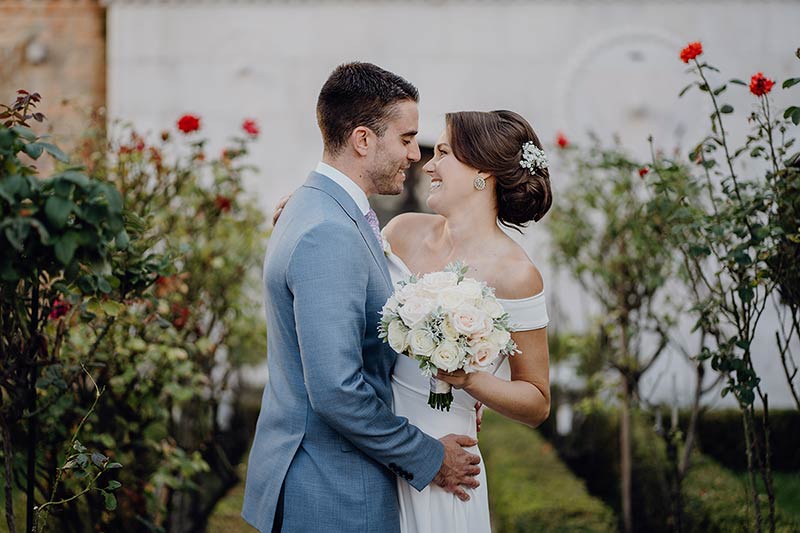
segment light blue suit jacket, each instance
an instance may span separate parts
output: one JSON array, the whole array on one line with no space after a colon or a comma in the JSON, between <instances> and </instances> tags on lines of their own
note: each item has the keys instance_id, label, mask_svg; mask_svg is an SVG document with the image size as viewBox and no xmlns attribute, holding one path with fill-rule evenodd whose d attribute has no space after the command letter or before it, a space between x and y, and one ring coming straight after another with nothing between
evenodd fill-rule
<instances>
[{"instance_id":1,"label":"light blue suit jacket","mask_svg":"<svg viewBox=\"0 0 800 533\"><path fill-rule=\"evenodd\" d=\"M390 533L399 530L395 474L420 490L429 484L440 468L444 453L442 444L393 414L390 378L397 354L377 338L379 314L393 288L382 250L355 201L339 185L321 174L312 173L303 187L296 191L286 206L270 238L264 266L264 276L268 337L269 381L265 389L247 474L242 517L261 531L271 531L280 490L284 486L283 531L370 532Z\"/></svg>"}]
</instances>

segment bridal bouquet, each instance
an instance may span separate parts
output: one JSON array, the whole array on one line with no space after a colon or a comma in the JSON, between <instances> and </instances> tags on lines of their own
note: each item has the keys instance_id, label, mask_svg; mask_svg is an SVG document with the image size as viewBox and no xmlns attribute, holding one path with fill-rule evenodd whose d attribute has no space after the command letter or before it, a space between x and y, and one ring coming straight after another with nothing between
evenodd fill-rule
<instances>
[{"instance_id":1,"label":"bridal bouquet","mask_svg":"<svg viewBox=\"0 0 800 533\"><path fill-rule=\"evenodd\" d=\"M444 271L429 273L419 278L412 276L406 281L399 282L395 291L383 307L378 335L396 351L418 360L422 374L430 377L430 393L428 402L431 407L449 411L453 398L451 385L435 378L438 369L447 372L462 370L468 373L486 368L502 355L512 355L518 350L509 331L507 314L494 295L493 289L475 279L463 277L469 268L461 263L454 263L447 266Z\"/></svg>"}]
</instances>

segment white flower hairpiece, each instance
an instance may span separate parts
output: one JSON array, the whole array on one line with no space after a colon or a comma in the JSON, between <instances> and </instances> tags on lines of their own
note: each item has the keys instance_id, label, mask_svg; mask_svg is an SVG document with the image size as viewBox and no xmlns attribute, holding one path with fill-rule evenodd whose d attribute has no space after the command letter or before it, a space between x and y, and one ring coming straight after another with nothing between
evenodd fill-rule
<instances>
[{"instance_id":1,"label":"white flower hairpiece","mask_svg":"<svg viewBox=\"0 0 800 533\"><path fill-rule=\"evenodd\" d=\"M537 147L531 140L522 145L523 151L520 166L527 169L533 175L537 170L548 168L548 160L545 152Z\"/></svg>"}]
</instances>

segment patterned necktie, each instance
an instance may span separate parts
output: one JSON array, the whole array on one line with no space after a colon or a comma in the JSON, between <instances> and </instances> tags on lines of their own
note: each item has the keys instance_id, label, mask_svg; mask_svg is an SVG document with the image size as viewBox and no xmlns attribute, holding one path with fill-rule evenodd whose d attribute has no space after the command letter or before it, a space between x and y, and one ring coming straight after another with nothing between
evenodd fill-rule
<instances>
[{"instance_id":1,"label":"patterned necktie","mask_svg":"<svg viewBox=\"0 0 800 533\"><path fill-rule=\"evenodd\" d=\"M376 213L371 207L368 212L364 215L374 234L376 238L378 243L383 247L383 240L380 231L378 219Z\"/></svg>"}]
</instances>

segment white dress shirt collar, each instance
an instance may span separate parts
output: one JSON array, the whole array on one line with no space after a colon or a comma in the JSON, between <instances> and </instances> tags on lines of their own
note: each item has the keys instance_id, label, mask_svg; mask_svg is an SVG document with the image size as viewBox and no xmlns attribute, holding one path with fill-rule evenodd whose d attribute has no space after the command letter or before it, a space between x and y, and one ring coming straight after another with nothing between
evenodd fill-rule
<instances>
[{"instance_id":1,"label":"white dress shirt collar","mask_svg":"<svg viewBox=\"0 0 800 533\"><path fill-rule=\"evenodd\" d=\"M367 197L364 191L353 180L343 173L335 168L325 163L320 161L314 171L329 178L342 187L355 202L363 214L366 215L370 209L370 205Z\"/></svg>"}]
</instances>

